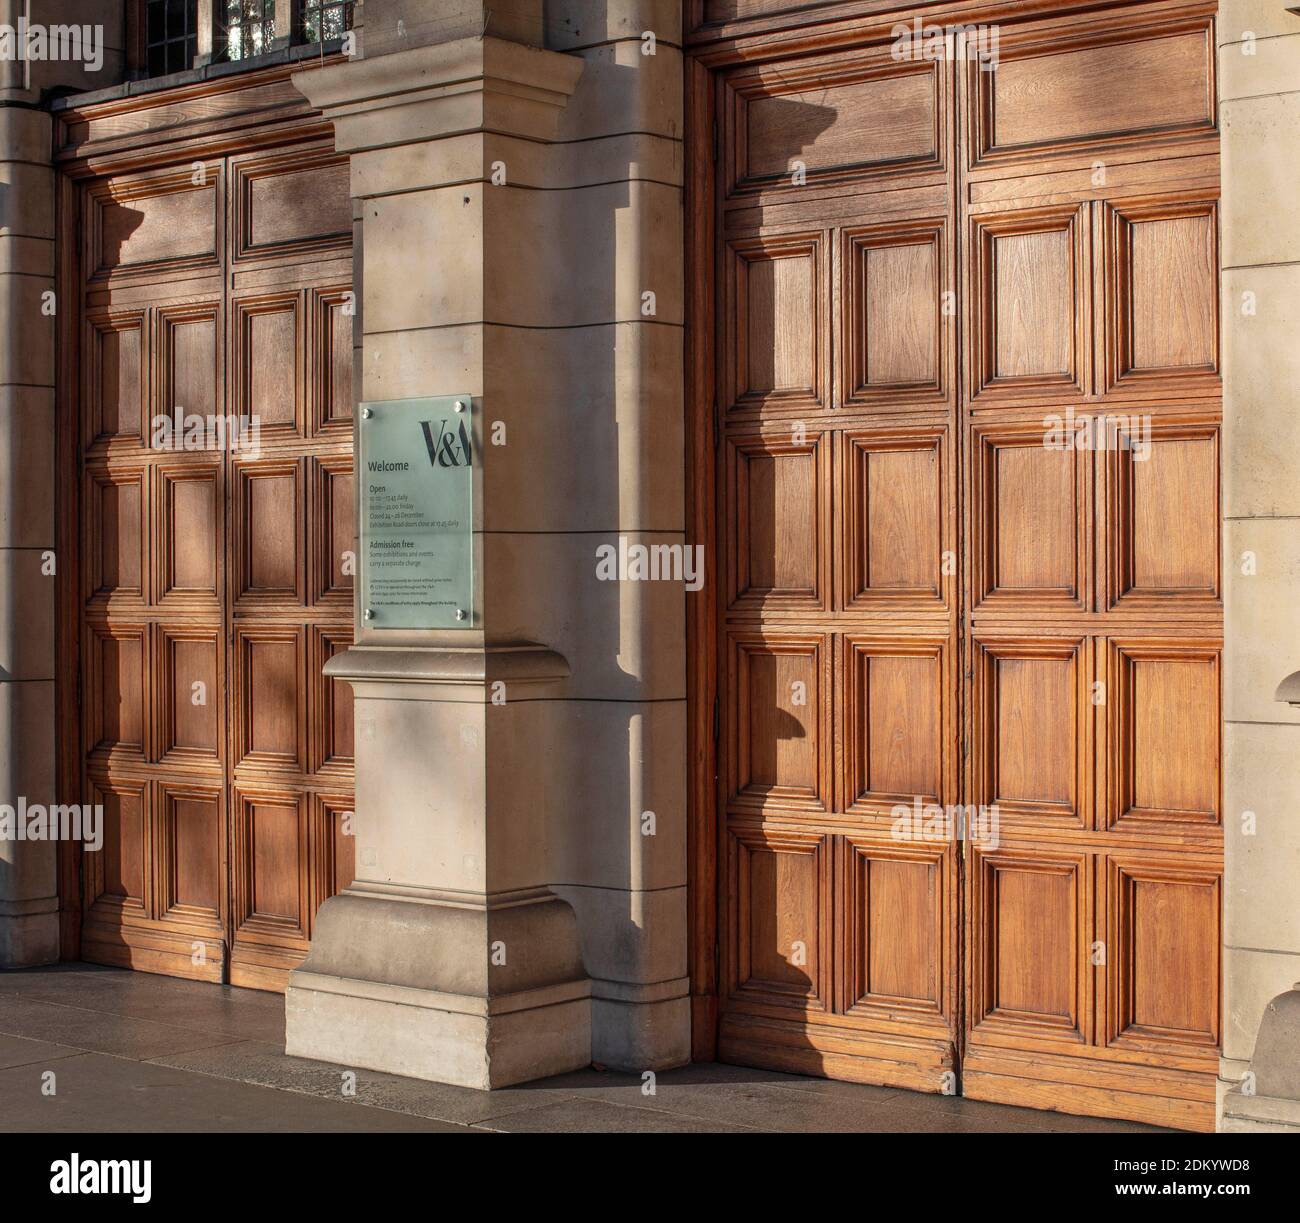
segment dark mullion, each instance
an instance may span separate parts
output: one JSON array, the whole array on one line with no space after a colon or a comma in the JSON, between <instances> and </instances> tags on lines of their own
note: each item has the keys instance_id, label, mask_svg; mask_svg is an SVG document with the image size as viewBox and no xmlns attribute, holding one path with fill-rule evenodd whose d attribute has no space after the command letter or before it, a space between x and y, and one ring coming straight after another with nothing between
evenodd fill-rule
<instances>
[{"instance_id":1,"label":"dark mullion","mask_svg":"<svg viewBox=\"0 0 1300 1223\"><path fill-rule=\"evenodd\" d=\"M163 75L184 70L192 66L197 50L196 0L145 0L142 37L145 67L149 76Z\"/></svg>"},{"instance_id":2,"label":"dark mullion","mask_svg":"<svg viewBox=\"0 0 1300 1223\"><path fill-rule=\"evenodd\" d=\"M299 45L307 41L305 33L305 0L292 0L289 6L290 12L290 28L287 39L282 36L277 39L277 46L294 46Z\"/></svg>"}]
</instances>

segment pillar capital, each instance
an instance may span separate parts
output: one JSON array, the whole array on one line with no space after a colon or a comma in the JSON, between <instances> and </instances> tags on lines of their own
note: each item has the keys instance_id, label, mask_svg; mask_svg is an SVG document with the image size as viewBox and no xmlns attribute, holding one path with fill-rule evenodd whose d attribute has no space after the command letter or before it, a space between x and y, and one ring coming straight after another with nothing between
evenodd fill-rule
<instances>
[{"instance_id":1,"label":"pillar capital","mask_svg":"<svg viewBox=\"0 0 1300 1223\"><path fill-rule=\"evenodd\" d=\"M540 140L553 139L560 112L577 86L583 67L582 59L490 36L422 46L294 74L294 85L334 123L338 151L352 154L483 131Z\"/></svg>"}]
</instances>

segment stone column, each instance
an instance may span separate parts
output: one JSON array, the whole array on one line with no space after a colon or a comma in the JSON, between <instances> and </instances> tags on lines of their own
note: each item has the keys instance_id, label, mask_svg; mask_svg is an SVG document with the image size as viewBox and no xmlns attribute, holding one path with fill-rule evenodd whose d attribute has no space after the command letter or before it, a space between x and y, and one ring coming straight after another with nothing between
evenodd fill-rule
<instances>
[{"instance_id":1,"label":"stone column","mask_svg":"<svg viewBox=\"0 0 1300 1223\"><path fill-rule=\"evenodd\" d=\"M298 76L300 89L334 121L338 148L351 154L363 282L356 368L365 401L466 392L474 397L481 437L480 620L470 631L396 635L360 623L355 647L331 666L357 693L357 882L321 909L311 955L287 991L289 1052L478 1086L495 1086L595 1061L641 1071L689 1060L689 1006L686 976L684 611L682 582L602 581L602 549L684 541L682 408L681 61L676 5L568 1L514 5L504 18L471 1L366 0L363 60ZM672 13L665 27L650 25L647 12Z\"/></svg>"},{"instance_id":2,"label":"stone column","mask_svg":"<svg viewBox=\"0 0 1300 1223\"><path fill-rule=\"evenodd\" d=\"M0 805L49 805L55 797L55 702L54 698L55 544L54 455L55 430L55 318L44 295L54 290L54 187L50 117L34 107L39 95L29 64L11 60L0 64ZM0 832L0 969L52 962L59 956L57 848L53 841L12 840ZM13 0L0 0L0 22L13 24L27 8Z\"/></svg>"},{"instance_id":3,"label":"stone column","mask_svg":"<svg viewBox=\"0 0 1300 1223\"><path fill-rule=\"evenodd\" d=\"M529 433L547 448L543 480L556 483L537 528L547 530L550 558L538 554L529 569L563 566L568 598L547 608L553 640L574 665L575 681L553 713L562 750L551 766L564 800L551 829L552 886L575 907L593 993L593 1061L641 1073L690 1061L687 896L686 598L681 582L594 579L597 549L685 546L683 332L683 106L682 5L675 0L547 0L545 41L585 62L581 82L559 120L550 234L564 245L554 264L562 286L566 263L583 273L565 314L549 320L568 327L521 339L544 360L548 424ZM525 530L534 511L521 504L515 520Z\"/></svg>"},{"instance_id":4,"label":"stone column","mask_svg":"<svg viewBox=\"0 0 1300 1223\"><path fill-rule=\"evenodd\" d=\"M1300 19L1279 0L1222 0L1218 25L1222 179L1222 313L1224 364L1224 500L1225 665L1224 716L1225 903L1224 1032L1220 1077L1221 1130L1300 1130L1300 964L1300 706L1275 699L1280 681L1300 668L1300 345L1300 115Z\"/></svg>"},{"instance_id":5,"label":"stone column","mask_svg":"<svg viewBox=\"0 0 1300 1223\"><path fill-rule=\"evenodd\" d=\"M359 624L355 646L331 662L330 673L352 683L355 695L357 880L320 909L311 953L286 991L287 1049L292 1053L485 1089L583 1066L590 1060L590 991L573 910L546 887L552 729L545 709L570 670L562 656L529 636L545 623L525 610L548 589L534 587L498 535L500 514L529 492L487 455L494 420L503 416L520 431L531 393L526 353L504 351L493 330L496 320L535 319L547 306L544 194L531 182L583 66L577 59L495 38L469 38L373 53L385 34L382 6L367 6L367 59L301 74L298 87L335 123L337 147L352 157L352 189L359 204L362 260L360 394L365 401L468 393L478 409L481 505L476 513L478 616L464 631L402 631ZM498 160L514 170L520 184L509 192L486 181ZM527 445L507 434L507 449Z\"/></svg>"}]
</instances>

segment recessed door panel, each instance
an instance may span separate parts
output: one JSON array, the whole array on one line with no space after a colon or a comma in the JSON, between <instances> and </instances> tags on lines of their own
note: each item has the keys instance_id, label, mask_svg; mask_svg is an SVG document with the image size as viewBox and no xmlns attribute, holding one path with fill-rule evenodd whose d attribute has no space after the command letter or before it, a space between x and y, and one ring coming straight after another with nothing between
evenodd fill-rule
<instances>
[{"instance_id":1,"label":"recessed door panel","mask_svg":"<svg viewBox=\"0 0 1300 1223\"><path fill-rule=\"evenodd\" d=\"M826 250L821 233L739 242L730 249L727 280L730 289L724 313L731 337L732 354L727 367L728 403L733 410L825 403L828 391L824 347Z\"/></svg>"},{"instance_id":2,"label":"recessed door panel","mask_svg":"<svg viewBox=\"0 0 1300 1223\"><path fill-rule=\"evenodd\" d=\"M738 831L732 846L732 862L739 903L733 966L735 990L770 1004L825 1010L830 983L825 957L829 898L827 848L824 838L794 834L754 834Z\"/></svg>"}]
</instances>

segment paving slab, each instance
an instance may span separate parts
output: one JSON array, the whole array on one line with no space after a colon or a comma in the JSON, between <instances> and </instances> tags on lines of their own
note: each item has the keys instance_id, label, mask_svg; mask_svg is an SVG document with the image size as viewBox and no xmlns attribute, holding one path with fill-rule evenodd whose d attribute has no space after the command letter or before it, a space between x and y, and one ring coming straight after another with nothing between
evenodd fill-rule
<instances>
[{"instance_id":1,"label":"paving slab","mask_svg":"<svg viewBox=\"0 0 1300 1223\"><path fill-rule=\"evenodd\" d=\"M346 1073L353 1076L356 1102L415 1116L467 1124L528 1109L540 1108L564 1097L532 1086L483 1091L287 1056L281 1047L257 1042L241 1042L151 1059L153 1063L282 1090L298 1092L326 1099L340 1099Z\"/></svg>"},{"instance_id":2,"label":"paving slab","mask_svg":"<svg viewBox=\"0 0 1300 1223\"><path fill-rule=\"evenodd\" d=\"M653 1097L639 1075L610 1073L567 1076L542 1082L548 1089L569 1091L584 1102L597 1100L770 1132L842 1133L955 1132L1030 1132L1031 1110L1010 1110L1003 1116L977 1110L970 1115L942 1113L928 1105L929 1098L921 1094L849 1084L854 1090L830 1093L793 1089L772 1080L769 1073L703 1063L656 1075Z\"/></svg>"},{"instance_id":3,"label":"paving slab","mask_svg":"<svg viewBox=\"0 0 1300 1223\"><path fill-rule=\"evenodd\" d=\"M0 973L0 1013L8 995L17 995L39 1001L128 1016L214 1033L233 1039L284 1043L284 1002L280 994L79 963L34 970Z\"/></svg>"},{"instance_id":4,"label":"paving slab","mask_svg":"<svg viewBox=\"0 0 1300 1223\"><path fill-rule=\"evenodd\" d=\"M696 1062L668 1071L674 1083L681 1085L722 1083L761 1084L803 1091L825 1096L839 1096L860 1101L867 1100L882 1101L902 1095L912 1095L902 1089L804 1076L766 1069L725 1064ZM582 1082L590 1081L598 1085L609 1072L592 1068L574 1072L571 1081L578 1090ZM548 1084L559 1080L546 1080Z\"/></svg>"},{"instance_id":5,"label":"paving slab","mask_svg":"<svg viewBox=\"0 0 1300 1223\"><path fill-rule=\"evenodd\" d=\"M753 1133L753 1129L700 1118L637 1108L622 1107L599 1100L568 1098L538 1109L514 1113L482 1122L480 1128L510 1133Z\"/></svg>"},{"instance_id":6,"label":"paving slab","mask_svg":"<svg viewBox=\"0 0 1300 1223\"><path fill-rule=\"evenodd\" d=\"M0 998L0 1033L48 1041L85 1051L141 1059L229 1042L230 1037L158 1023L150 1020L66 1005L41 1002L22 996L11 994Z\"/></svg>"},{"instance_id":7,"label":"paving slab","mask_svg":"<svg viewBox=\"0 0 1300 1223\"><path fill-rule=\"evenodd\" d=\"M81 1051L72 1047L60 1045L49 1042L4 1034L0 1034L0 1069L32 1065L44 1065L66 1057L79 1055Z\"/></svg>"},{"instance_id":8,"label":"paving slab","mask_svg":"<svg viewBox=\"0 0 1300 1223\"><path fill-rule=\"evenodd\" d=\"M49 1067L27 1066L0 1071L0 1131L57 1133L256 1132L469 1132L466 1128L349 1102L332 1101L180 1071L150 1063L96 1054L82 1054L53 1062ZM46 1094L45 1070L54 1073L54 1095Z\"/></svg>"}]
</instances>

